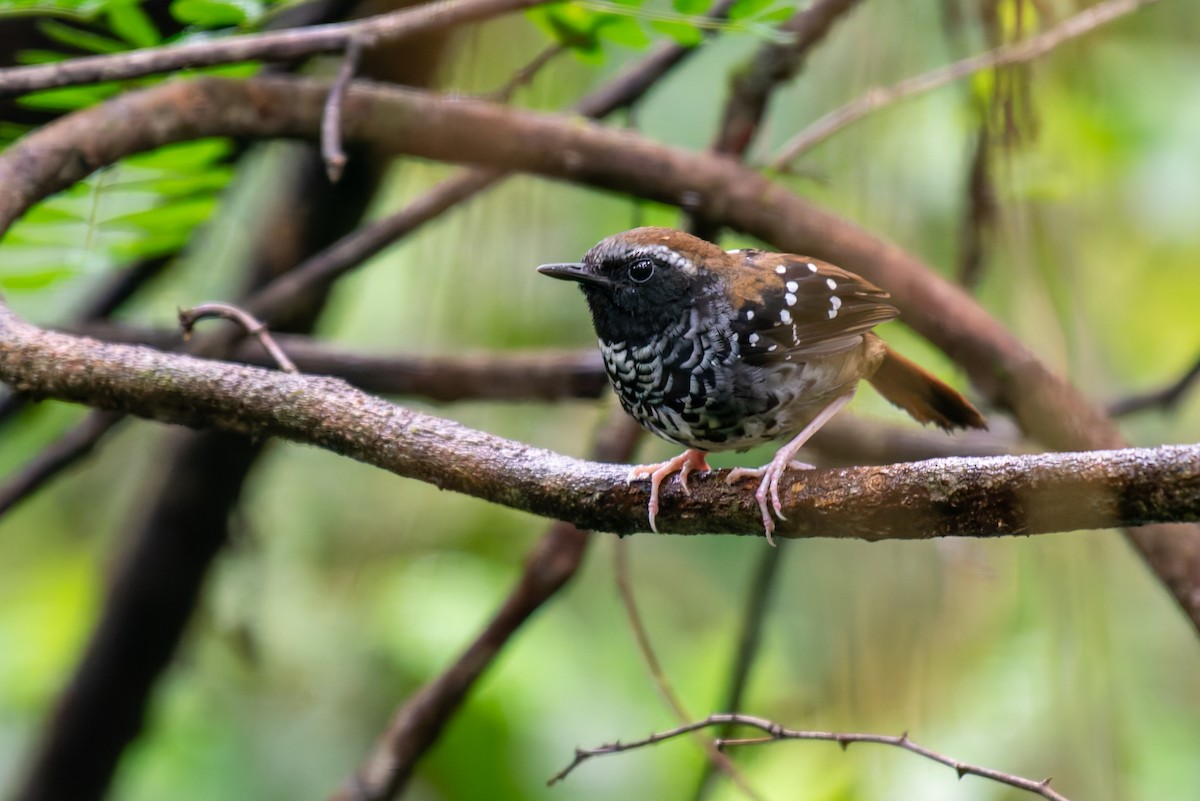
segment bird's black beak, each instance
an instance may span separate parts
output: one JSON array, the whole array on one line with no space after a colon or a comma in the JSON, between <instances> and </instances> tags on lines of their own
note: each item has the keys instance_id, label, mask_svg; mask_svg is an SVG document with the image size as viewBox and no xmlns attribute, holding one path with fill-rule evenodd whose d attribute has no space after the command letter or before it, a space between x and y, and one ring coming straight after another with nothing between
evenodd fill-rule
<instances>
[{"instance_id":1,"label":"bird's black beak","mask_svg":"<svg viewBox=\"0 0 1200 801\"><path fill-rule=\"evenodd\" d=\"M606 277L595 273L585 263L562 263L560 264L550 264L542 265L537 268L538 272L558 279L574 281L583 284L588 284L603 287L612 287L612 281Z\"/></svg>"}]
</instances>

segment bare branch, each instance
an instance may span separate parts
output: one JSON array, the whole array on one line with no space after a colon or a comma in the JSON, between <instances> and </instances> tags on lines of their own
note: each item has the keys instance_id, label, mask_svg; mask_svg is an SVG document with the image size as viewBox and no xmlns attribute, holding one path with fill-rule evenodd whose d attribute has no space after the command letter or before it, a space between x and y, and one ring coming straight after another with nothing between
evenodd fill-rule
<instances>
[{"instance_id":1,"label":"bare branch","mask_svg":"<svg viewBox=\"0 0 1200 801\"><path fill-rule=\"evenodd\" d=\"M352 38L349 42L328 96L324 111L321 132L321 152L326 165L326 173L331 183L338 183L343 173L347 158L342 145L341 128L341 113L343 101L351 81L358 70L363 47L361 38Z\"/></svg>"},{"instance_id":2,"label":"bare branch","mask_svg":"<svg viewBox=\"0 0 1200 801\"><path fill-rule=\"evenodd\" d=\"M628 533L645 529L646 489L642 481L627 486L623 469L584 462L474 431L455 423L391 405L334 379L309 377L209 361L132 346L107 344L39 330L0 306L0 379L19 391L196 427L215 427L256 437L275 436L312 444L405 476L532 513L569 521L582 528ZM786 517L776 534L782 537L926 538L951 535L1001 536L1161 522L1200 521L1200 446L1166 446L1154 449L944 460L899 465L792 472L782 492ZM659 530L677 533L761 533L760 518L749 488L730 485L719 471L693 478L687 495L672 484L664 494Z\"/></svg>"},{"instance_id":3,"label":"bare branch","mask_svg":"<svg viewBox=\"0 0 1200 801\"><path fill-rule=\"evenodd\" d=\"M1150 409L1158 408L1169 411L1174 408L1200 380L1200 358L1197 359L1190 368L1177 380L1157 390L1133 396L1113 402L1109 407L1109 412L1114 418Z\"/></svg>"},{"instance_id":4,"label":"bare branch","mask_svg":"<svg viewBox=\"0 0 1200 801\"><path fill-rule=\"evenodd\" d=\"M266 326L251 315L231 304L219 302L210 302L187 309L179 310L178 315L185 340L189 337L196 322L202 319L214 317L230 320L242 327L247 334L255 338L267 352L281 370L290 373L298 373L295 365L276 343Z\"/></svg>"},{"instance_id":5,"label":"bare branch","mask_svg":"<svg viewBox=\"0 0 1200 801\"><path fill-rule=\"evenodd\" d=\"M904 80L889 87L876 87L859 98L825 115L786 143L771 164L773 170L785 170L797 156L876 110L904 99L931 91L983 70L1027 62L1045 55L1064 43L1088 33L1157 0L1105 0L1080 12L1041 34Z\"/></svg>"},{"instance_id":6,"label":"bare branch","mask_svg":"<svg viewBox=\"0 0 1200 801\"><path fill-rule=\"evenodd\" d=\"M231 37L224 39L147 48L125 53L78 58L66 61L0 70L0 96L80 84L130 79L158 73L255 60L278 61L345 50L352 41L360 41L364 48L543 4L546 0L435 0L414 7L350 22L315 25L307 28Z\"/></svg>"},{"instance_id":7,"label":"bare branch","mask_svg":"<svg viewBox=\"0 0 1200 801\"><path fill-rule=\"evenodd\" d=\"M0 485L0 517L44 485L50 478L92 451L105 434L123 419L123 415L108 411L94 411L58 439L41 450L38 454Z\"/></svg>"},{"instance_id":8,"label":"bare branch","mask_svg":"<svg viewBox=\"0 0 1200 801\"><path fill-rule=\"evenodd\" d=\"M1069 801L1066 797L1050 787L1051 779L1032 780L1009 773L961 761L911 741L906 733L898 736L864 733L850 733L788 729L771 720L749 715L732 713L711 715L700 721L650 735L645 738L624 743L616 742L589 749L577 749L573 761L548 781L551 785L566 778L580 764L595 756L620 753L656 744L692 732L714 726L730 724L751 727L765 732L766 736L747 739L720 739L715 742L720 747L757 745L786 740L824 741L837 743L844 750L851 744L870 743L900 748L953 769L960 779L967 775L973 775L1035 794L1051 801Z\"/></svg>"},{"instance_id":9,"label":"bare branch","mask_svg":"<svg viewBox=\"0 0 1200 801\"><path fill-rule=\"evenodd\" d=\"M518 89L531 83L535 76L555 59L567 51L568 47L560 42L554 42L541 50L527 64L522 67L502 86L483 96L488 100L499 103L508 103Z\"/></svg>"}]
</instances>

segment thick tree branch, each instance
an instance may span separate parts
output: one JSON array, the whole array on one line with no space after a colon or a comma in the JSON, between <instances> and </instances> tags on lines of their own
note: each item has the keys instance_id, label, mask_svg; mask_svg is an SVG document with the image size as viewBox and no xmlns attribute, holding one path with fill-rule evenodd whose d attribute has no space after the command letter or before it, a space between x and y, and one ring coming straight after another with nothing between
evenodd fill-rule
<instances>
[{"instance_id":1,"label":"thick tree branch","mask_svg":"<svg viewBox=\"0 0 1200 801\"><path fill-rule=\"evenodd\" d=\"M1119 447L1124 443L1113 424L1071 386L1043 366L1025 346L988 315L966 293L936 275L916 257L803 200L731 160L664 147L627 132L460 99L449 100L413 91L361 86L350 91L345 112L347 137L419 156L525 170L672 203L755 236L780 249L829 259L889 289L906 322L962 364L995 404L1011 410L1026 433L1049 447L1063 450ZM35 201L126 155L184 139L215 135L315 137L328 86L296 79L264 78L241 82L208 79L172 84L128 95L62 119L29 136L0 155L0 231ZM1200 532L1148 526L1130 534L1135 544L1193 621L1200 626ZM478 137L478 130L494 131L496 136Z\"/></svg>"},{"instance_id":2,"label":"thick tree branch","mask_svg":"<svg viewBox=\"0 0 1200 801\"><path fill-rule=\"evenodd\" d=\"M0 379L20 391L197 427L214 427L258 437L274 436L318 446L396 473L517 509L568 521L581 527L625 534L645 529L645 484L626 485L624 469L573 459L478 432L446 420L396 407L333 379L308 377L197 359L134 346L106 344L36 329L0 306ZM777 536L915 539L954 535L991 537L1200 519L1200 446L1166 446L1156 449L943 460L887 466L792 472L783 493L786 521L781 521ZM684 496L673 483L665 494L660 531L676 533L760 533L761 525L749 487L727 484L719 473L694 479L690 496Z\"/></svg>"}]
</instances>

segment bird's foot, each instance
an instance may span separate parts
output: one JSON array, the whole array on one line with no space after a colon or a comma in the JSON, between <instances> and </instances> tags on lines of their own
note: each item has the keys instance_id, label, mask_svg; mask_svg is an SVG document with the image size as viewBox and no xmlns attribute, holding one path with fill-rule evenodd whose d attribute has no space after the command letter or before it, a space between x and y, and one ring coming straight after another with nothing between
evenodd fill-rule
<instances>
[{"instance_id":1,"label":"bird's foot","mask_svg":"<svg viewBox=\"0 0 1200 801\"><path fill-rule=\"evenodd\" d=\"M711 471L706 461L706 452L694 449L688 449L682 454L662 463L634 466L626 476L626 484L646 476L650 476L651 488L650 499L648 505L648 517L651 530L658 534L655 521L659 506L660 484L673 472L679 472L679 483L685 494L691 494L687 484L687 477L694 471Z\"/></svg>"},{"instance_id":2,"label":"bird's foot","mask_svg":"<svg viewBox=\"0 0 1200 801\"><path fill-rule=\"evenodd\" d=\"M730 483L748 477L759 479L760 483L755 493L755 498L760 508L766 539L771 546L775 547L773 532L775 528L775 517L781 520L787 519L782 512L778 486L780 480L787 469L808 470L814 469L813 465L793 460L776 458L766 466L755 468L736 468L731 470L725 481Z\"/></svg>"}]
</instances>

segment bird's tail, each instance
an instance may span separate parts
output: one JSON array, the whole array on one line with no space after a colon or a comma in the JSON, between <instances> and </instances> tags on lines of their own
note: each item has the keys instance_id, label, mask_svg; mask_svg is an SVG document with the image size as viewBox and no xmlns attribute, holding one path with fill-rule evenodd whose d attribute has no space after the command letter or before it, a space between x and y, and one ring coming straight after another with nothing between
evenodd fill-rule
<instances>
[{"instance_id":1,"label":"bird's tail","mask_svg":"<svg viewBox=\"0 0 1200 801\"><path fill-rule=\"evenodd\" d=\"M919 366L887 347L883 361L869 381L883 397L906 412L921 423L933 423L944 429L961 428L987 429L986 421L975 407L956 390Z\"/></svg>"}]
</instances>

